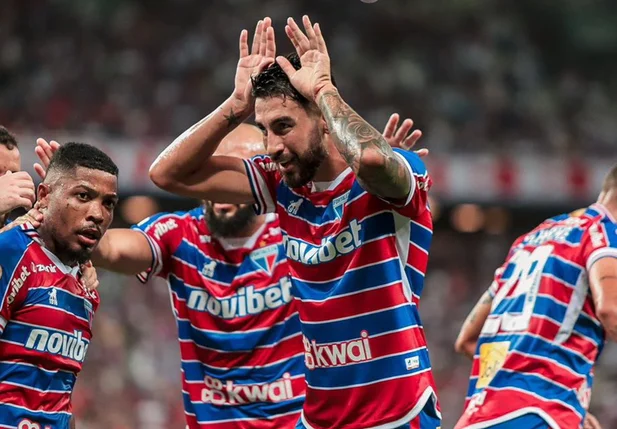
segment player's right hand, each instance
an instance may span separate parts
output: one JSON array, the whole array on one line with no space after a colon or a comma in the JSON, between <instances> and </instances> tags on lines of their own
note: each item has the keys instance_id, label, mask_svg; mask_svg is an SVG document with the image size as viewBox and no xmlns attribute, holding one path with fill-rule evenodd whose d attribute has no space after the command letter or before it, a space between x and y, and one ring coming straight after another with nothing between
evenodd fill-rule
<instances>
[{"instance_id":1,"label":"player's right hand","mask_svg":"<svg viewBox=\"0 0 617 429\"><path fill-rule=\"evenodd\" d=\"M391 147L396 148L400 148L406 150L411 150L422 136L422 132L419 130L415 130L411 131L414 123L412 119L408 118L403 121L399 126L400 115L394 112L390 117L384 129L383 136ZM423 148L415 151L418 156L423 157L427 156L429 153L428 149Z\"/></svg>"},{"instance_id":2,"label":"player's right hand","mask_svg":"<svg viewBox=\"0 0 617 429\"><path fill-rule=\"evenodd\" d=\"M587 412L584 422L584 424L583 429L602 429L602 428L598 420L591 413Z\"/></svg>"},{"instance_id":3,"label":"player's right hand","mask_svg":"<svg viewBox=\"0 0 617 429\"><path fill-rule=\"evenodd\" d=\"M275 55L276 49L274 33L271 19L267 17L262 20L258 21L255 32L250 53L248 43L248 30L242 30L239 41L240 56L235 77L235 86L233 94L233 98L246 106L246 109L253 109L254 105L254 99L252 95L252 82L251 78L258 74L275 61Z\"/></svg>"},{"instance_id":4,"label":"player's right hand","mask_svg":"<svg viewBox=\"0 0 617 429\"><path fill-rule=\"evenodd\" d=\"M32 177L26 172L21 172L13 173L9 171L4 175L0 177L0 214L4 215L17 208L22 207L28 209L33 206L35 199L35 187Z\"/></svg>"},{"instance_id":5,"label":"player's right hand","mask_svg":"<svg viewBox=\"0 0 617 429\"><path fill-rule=\"evenodd\" d=\"M43 181L46 176L46 172L48 168L54 153L60 148L60 144L53 140L48 143L45 139L38 138L36 143L35 152L39 159L40 163L34 163L34 169Z\"/></svg>"},{"instance_id":6,"label":"player's right hand","mask_svg":"<svg viewBox=\"0 0 617 429\"><path fill-rule=\"evenodd\" d=\"M80 266L82 273L81 280L82 284L89 292L94 290L98 288L99 284L98 276L96 270L93 265L91 261L88 261Z\"/></svg>"}]
</instances>

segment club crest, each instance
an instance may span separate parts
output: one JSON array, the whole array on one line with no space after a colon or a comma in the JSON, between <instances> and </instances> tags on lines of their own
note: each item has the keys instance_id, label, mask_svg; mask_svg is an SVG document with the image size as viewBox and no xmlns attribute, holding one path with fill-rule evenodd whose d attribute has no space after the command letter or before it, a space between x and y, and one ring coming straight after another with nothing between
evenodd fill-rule
<instances>
[{"instance_id":1,"label":"club crest","mask_svg":"<svg viewBox=\"0 0 617 429\"><path fill-rule=\"evenodd\" d=\"M255 265L260 269L266 273L271 274L277 259L278 253L278 245L271 245L254 251L250 254L250 258Z\"/></svg>"},{"instance_id":2,"label":"club crest","mask_svg":"<svg viewBox=\"0 0 617 429\"><path fill-rule=\"evenodd\" d=\"M349 195L349 191L344 194L334 199L332 205L333 203L333 208L335 212L337 219L342 219L345 203L347 202Z\"/></svg>"}]
</instances>

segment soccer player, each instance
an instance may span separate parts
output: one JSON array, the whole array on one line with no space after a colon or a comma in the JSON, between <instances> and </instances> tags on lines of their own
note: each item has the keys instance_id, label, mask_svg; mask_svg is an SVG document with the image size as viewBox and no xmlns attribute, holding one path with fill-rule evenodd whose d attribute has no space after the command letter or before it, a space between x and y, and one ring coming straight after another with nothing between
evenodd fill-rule
<instances>
[{"instance_id":1,"label":"soccer player","mask_svg":"<svg viewBox=\"0 0 617 429\"><path fill-rule=\"evenodd\" d=\"M274 32L269 17L259 23L250 54L245 30L240 35L240 54L233 95L216 110L184 133L161 154L150 169L151 178L160 187L179 194L238 204L255 204L259 214L277 212L279 217L292 277L292 292L297 302L303 334L307 387L305 404L298 428L438 428L440 417L426 343L417 307L422 288L432 233L431 216L427 206L427 192L431 183L424 166L417 154L391 149L385 138L345 103L332 83L330 61L320 27L303 18L306 35L291 18L285 31L301 57L275 58ZM213 155L220 140L253 113L263 133L268 155L245 159ZM416 130L410 137L413 142L422 134Z\"/></svg>"},{"instance_id":2,"label":"soccer player","mask_svg":"<svg viewBox=\"0 0 617 429\"><path fill-rule=\"evenodd\" d=\"M30 175L26 172L21 172L21 161L20 154L17 142L14 136L4 127L0 126L0 227L4 226L7 222L9 214L14 210L21 207L28 209L32 207L35 199L35 188L34 183Z\"/></svg>"},{"instance_id":3,"label":"soccer player","mask_svg":"<svg viewBox=\"0 0 617 429\"><path fill-rule=\"evenodd\" d=\"M39 207L44 215L44 222L36 229L29 223L23 223L0 235L0 427L23 429L67 429L71 423L71 396L76 377L82 366L91 338L92 319L99 303L98 294L85 288L79 266L87 261L111 222L117 198L117 167L106 154L91 146L78 143L67 143L53 156L45 181L38 186Z\"/></svg>"},{"instance_id":4,"label":"soccer player","mask_svg":"<svg viewBox=\"0 0 617 429\"><path fill-rule=\"evenodd\" d=\"M514 243L503 266L497 270L493 283L477 304L463 325L456 343L456 350L474 359L465 411L457 424L456 429L487 428L512 429L579 428L587 414L593 379L593 368L603 348L605 336L617 341L617 182L617 165L608 174L597 202L586 209L548 219L529 233L518 238Z\"/></svg>"}]
</instances>

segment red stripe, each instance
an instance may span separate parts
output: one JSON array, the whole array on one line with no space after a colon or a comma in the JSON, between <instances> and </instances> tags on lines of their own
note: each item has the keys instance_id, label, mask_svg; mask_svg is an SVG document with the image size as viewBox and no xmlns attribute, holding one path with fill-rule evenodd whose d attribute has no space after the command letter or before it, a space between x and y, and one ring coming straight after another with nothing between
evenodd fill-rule
<instances>
[{"instance_id":1,"label":"red stripe","mask_svg":"<svg viewBox=\"0 0 617 429\"><path fill-rule=\"evenodd\" d=\"M389 286L366 291L349 296L333 297L323 302L303 302L298 305L300 316L303 321L318 322L327 322L336 319L351 317L366 313L379 311L399 305L409 304L402 292L403 285L400 282Z\"/></svg>"},{"instance_id":2,"label":"red stripe","mask_svg":"<svg viewBox=\"0 0 617 429\"><path fill-rule=\"evenodd\" d=\"M180 346L182 359L187 360L195 360L208 363L209 366L233 368L241 366L262 366L288 358L304 351L302 343L302 337L299 333L296 337L290 338L279 343L274 347L262 348L258 348L245 353L235 352L220 352L201 348L193 343L181 341Z\"/></svg>"},{"instance_id":3,"label":"red stripe","mask_svg":"<svg viewBox=\"0 0 617 429\"><path fill-rule=\"evenodd\" d=\"M203 422L199 424L194 416L186 415L186 419L189 429L242 429L294 429L298 420L300 417L300 411L289 415L267 420L258 419L243 421L239 421L215 423L211 423Z\"/></svg>"},{"instance_id":4,"label":"red stripe","mask_svg":"<svg viewBox=\"0 0 617 429\"><path fill-rule=\"evenodd\" d=\"M58 355L40 351L28 349L23 346L4 342L0 342L0 355L3 361L11 360L27 362L45 369L52 370L63 369L61 370L78 373L82 369L82 364L71 359Z\"/></svg>"},{"instance_id":5,"label":"red stripe","mask_svg":"<svg viewBox=\"0 0 617 429\"><path fill-rule=\"evenodd\" d=\"M349 389L331 390L315 390L308 387L304 413L310 425L317 429L327 429L341 427L348 429L362 429L392 422L402 418L411 412L424 392L429 387L435 387L430 371L417 375Z\"/></svg>"},{"instance_id":6,"label":"red stripe","mask_svg":"<svg viewBox=\"0 0 617 429\"><path fill-rule=\"evenodd\" d=\"M71 392L66 393L42 392L27 388L29 387L11 385L0 382L0 402L27 408L34 411L57 412L70 412Z\"/></svg>"},{"instance_id":7,"label":"red stripe","mask_svg":"<svg viewBox=\"0 0 617 429\"><path fill-rule=\"evenodd\" d=\"M481 406L473 413L463 413L460 419L457 423L454 429L463 429L470 425L491 420L502 417L515 412L523 408L532 407L539 408L552 417L561 428L578 428L581 421L580 417L568 408L556 402L541 399L531 395L516 390L504 389L496 391L489 388L484 391L486 391L486 398ZM469 401L468 399L464 408L467 408Z\"/></svg>"}]
</instances>

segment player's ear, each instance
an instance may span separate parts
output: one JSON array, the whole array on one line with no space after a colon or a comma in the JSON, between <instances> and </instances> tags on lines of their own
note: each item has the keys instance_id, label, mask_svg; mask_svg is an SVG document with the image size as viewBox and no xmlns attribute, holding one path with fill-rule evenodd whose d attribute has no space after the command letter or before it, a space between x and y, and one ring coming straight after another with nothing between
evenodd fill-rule
<instances>
[{"instance_id":1,"label":"player's ear","mask_svg":"<svg viewBox=\"0 0 617 429\"><path fill-rule=\"evenodd\" d=\"M41 211L47 208L49 204L49 199L51 191L51 186L47 183L39 183L37 191L37 203Z\"/></svg>"}]
</instances>

